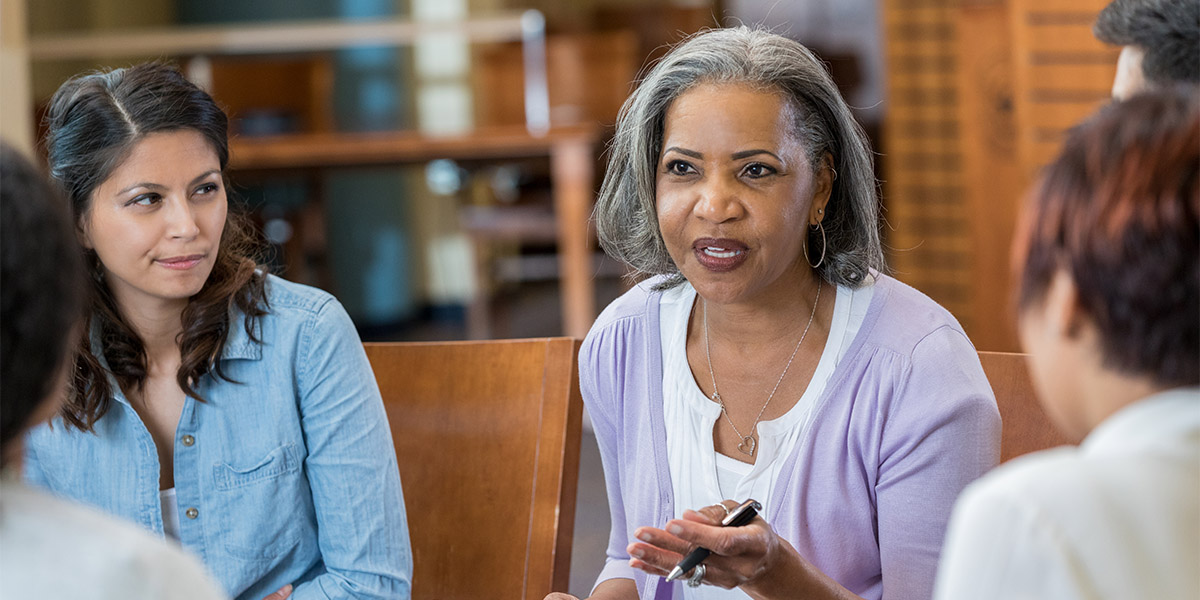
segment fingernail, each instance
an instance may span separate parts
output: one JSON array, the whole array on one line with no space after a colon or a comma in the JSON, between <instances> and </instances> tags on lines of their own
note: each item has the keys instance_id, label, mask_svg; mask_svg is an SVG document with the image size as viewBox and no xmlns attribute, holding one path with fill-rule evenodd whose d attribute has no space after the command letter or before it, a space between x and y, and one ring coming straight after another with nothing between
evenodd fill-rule
<instances>
[{"instance_id":1,"label":"fingernail","mask_svg":"<svg viewBox=\"0 0 1200 600\"><path fill-rule=\"evenodd\" d=\"M648 532L643 531L636 534L637 539L649 542L651 537Z\"/></svg>"},{"instance_id":2,"label":"fingernail","mask_svg":"<svg viewBox=\"0 0 1200 600\"><path fill-rule=\"evenodd\" d=\"M644 552L642 549L638 548L634 548L630 552L632 556L638 557L640 558L644 556Z\"/></svg>"},{"instance_id":3,"label":"fingernail","mask_svg":"<svg viewBox=\"0 0 1200 600\"><path fill-rule=\"evenodd\" d=\"M684 529L680 525L676 524L672 524L668 526L668 532L674 535L678 535L682 533Z\"/></svg>"}]
</instances>

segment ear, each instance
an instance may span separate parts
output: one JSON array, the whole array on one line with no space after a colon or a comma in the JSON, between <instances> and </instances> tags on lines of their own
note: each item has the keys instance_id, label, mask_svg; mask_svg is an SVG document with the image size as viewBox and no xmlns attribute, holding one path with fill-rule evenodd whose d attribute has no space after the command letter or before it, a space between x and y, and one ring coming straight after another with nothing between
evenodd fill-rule
<instances>
[{"instance_id":1,"label":"ear","mask_svg":"<svg viewBox=\"0 0 1200 600\"><path fill-rule=\"evenodd\" d=\"M86 217L78 220L75 225L75 232L78 242L86 249L91 250L95 249L94 244L91 239L90 228Z\"/></svg>"},{"instance_id":2,"label":"ear","mask_svg":"<svg viewBox=\"0 0 1200 600\"><path fill-rule=\"evenodd\" d=\"M1074 281L1066 271L1060 268L1055 273L1048 287L1044 302L1046 325L1052 329L1054 333L1067 339L1075 340L1079 338L1088 323L1088 319L1079 302L1079 293Z\"/></svg>"},{"instance_id":3,"label":"ear","mask_svg":"<svg viewBox=\"0 0 1200 600\"><path fill-rule=\"evenodd\" d=\"M831 154L826 152L821 159L821 163L814 176L813 187L813 194L808 221L811 226L817 226L825 217L825 209L830 199L833 185L836 178L836 172L833 167L833 158Z\"/></svg>"}]
</instances>

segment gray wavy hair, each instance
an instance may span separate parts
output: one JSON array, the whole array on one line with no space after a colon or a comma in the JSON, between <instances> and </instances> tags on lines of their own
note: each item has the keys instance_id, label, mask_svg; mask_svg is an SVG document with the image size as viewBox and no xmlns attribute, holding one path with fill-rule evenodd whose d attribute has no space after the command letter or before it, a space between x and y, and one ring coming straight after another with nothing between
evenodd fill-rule
<instances>
[{"instance_id":1,"label":"gray wavy hair","mask_svg":"<svg viewBox=\"0 0 1200 600\"><path fill-rule=\"evenodd\" d=\"M822 249L819 234L807 240L809 255L816 259L824 249L825 259L815 272L831 284L855 287L863 285L869 270L886 271L879 233L879 203L870 145L821 61L800 43L769 32L742 27L703 31L675 47L651 69L623 105L609 151L608 166L594 215L599 240L604 250L636 271L635 275L670 275L656 287L667 289L685 281L669 255L657 222L655 183L664 132L665 115L674 99L701 83L737 83L779 92L792 104L797 115L795 134L804 146L814 175L822 166L827 152L837 173L823 222L827 247Z\"/></svg>"}]
</instances>

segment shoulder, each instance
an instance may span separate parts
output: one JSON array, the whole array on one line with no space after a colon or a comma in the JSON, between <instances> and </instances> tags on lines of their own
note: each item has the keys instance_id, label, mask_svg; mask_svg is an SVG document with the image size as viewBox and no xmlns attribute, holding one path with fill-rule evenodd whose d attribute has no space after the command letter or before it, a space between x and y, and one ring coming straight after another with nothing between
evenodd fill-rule
<instances>
[{"instance_id":1,"label":"shoulder","mask_svg":"<svg viewBox=\"0 0 1200 600\"><path fill-rule=\"evenodd\" d=\"M974 348L959 323L949 311L918 290L887 275L877 275L873 300L864 325L870 328L866 333L871 344L911 359L920 348L929 348L959 351L970 350L973 354Z\"/></svg>"},{"instance_id":2,"label":"shoulder","mask_svg":"<svg viewBox=\"0 0 1200 600\"><path fill-rule=\"evenodd\" d=\"M1053 506L1070 497L1080 501L1079 493L1088 488L1087 480L1092 476L1077 447L1061 447L1041 451L1018 457L993 469L965 489L960 500L965 510L987 511L1002 507L1009 511L1019 511L1031 516L1053 510Z\"/></svg>"},{"instance_id":3,"label":"shoulder","mask_svg":"<svg viewBox=\"0 0 1200 600\"><path fill-rule=\"evenodd\" d=\"M640 282L609 304L595 320L583 344L583 352L587 354L592 348L610 343L617 337L629 343L632 337L641 336L657 335L659 301L663 293L652 289L662 278L652 278Z\"/></svg>"},{"instance_id":4,"label":"shoulder","mask_svg":"<svg viewBox=\"0 0 1200 600\"><path fill-rule=\"evenodd\" d=\"M656 284L661 282L662 278L656 277L639 282L608 305L595 320L591 331L602 330L616 323L630 319L644 319L651 309L657 309L658 301L662 293L653 289Z\"/></svg>"},{"instance_id":5,"label":"shoulder","mask_svg":"<svg viewBox=\"0 0 1200 600\"><path fill-rule=\"evenodd\" d=\"M47 592L49 587L63 586L64 597L71 597L75 591L102 598L224 598L198 561L178 548L135 527L87 507L74 504L34 490L18 483L6 481L2 495L4 511L0 519L0 527L5 543L23 548L20 554L6 553L3 560L4 581L0 588L6 597L9 592L25 589ZM53 574L60 573L64 564L70 565L75 577L54 583ZM87 590L67 589L85 583Z\"/></svg>"},{"instance_id":6,"label":"shoulder","mask_svg":"<svg viewBox=\"0 0 1200 600\"><path fill-rule=\"evenodd\" d=\"M594 323L580 348L579 367L581 385L586 402L600 398L612 399L620 387L640 381L655 370L659 356L658 308L662 293L652 289L662 278L652 278L637 284L607 306Z\"/></svg>"},{"instance_id":7,"label":"shoulder","mask_svg":"<svg viewBox=\"0 0 1200 600\"><path fill-rule=\"evenodd\" d=\"M315 314L320 312L329 305L338 303L333 295L320 289L306 285L289 281L274 275L267 274L265 287L269 310L274 311L279 310L305 312Z\"/></svg>"}]
</instances>

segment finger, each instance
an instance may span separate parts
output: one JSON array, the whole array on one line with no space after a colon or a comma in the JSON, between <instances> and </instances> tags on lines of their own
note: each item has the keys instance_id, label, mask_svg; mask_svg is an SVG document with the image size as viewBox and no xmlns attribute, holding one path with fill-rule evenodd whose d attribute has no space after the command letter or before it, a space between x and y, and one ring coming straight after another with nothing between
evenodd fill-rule
<instances>
[{"instance_id":1,"label":"finger","mask_svg":"<svg viewBox=\"0 0 1200 600\"><path fill-rule=\"evenodd\" d=\"M678 519L670 521L666 528L667 535L674 536L690 546L701 546L723 556L731 556L765 551L767 541L772 533L761 517L757 517L750 524L740 527L721 527L709 525L686 519Z\"/></svg>"},{"instance_id":2,"label":"finger","mask_svg":"<svg viewBox=\"0 0 1200 600\"><path fill-rule=\"evenodd\" d=\"M695 548L694 545L688 542L657 528L649 527L640 527L634 532L637 540L657 547L666 550L683 555Z\"/></svg>"},{"instance_id":3,"label":"finger","mask_svg":"<svg viewBox=\"0 0 1200 600\"><path fill-rule=\"evenodd\" d=\"M682 518L710 525L720 525L723 520L736 506L731 507L729 506L733 501L727 500L717 504L708 506L695 510L685 510Z\"/></svg>"},{"instance_id":4,"label":"finger","mask_svg":"<svg viewBox=\"0 0 1200 600\"><path fill-rule=\"evenodd\" d=\"M652 568L667 573L683 558L682 554L662 549L653 545L640 542L634 542L627 547L627 551L633 560L637 560ZM644 568L648 572L653 572Z\"/></svg>"},{"instance_id":5,"label":"finger","mask_svg":"<svg viewBox=\"0 0 1200 600\"><path fill-rule=\"evenodd\" d=\"M643 561L637 558L631 558L628 564L632 567L640 570L648 574L663 577L665 577L669 572L668 570L660 568L652 564Z\"/></svg>"},{"instance_id":6,"label":"finger","mask_svg":"<svg viewBox=\"0 0 1200 600\"><path fill-rule=\"evenodd\" d=\"M580 600L575 596L564 593L551 593L544 598L544 600Z\"/></svg>"},{"instance_id":7,"label":"finger","mask_svg":"<svg viewBox=\"0 0 1200 600\"><path fill-rule=\"evenodd\" d=\"M286 584L275 592L265 597L263 600L286 600L290 595L293 589L292 584Z\"/></svg>"}]
</instances>

